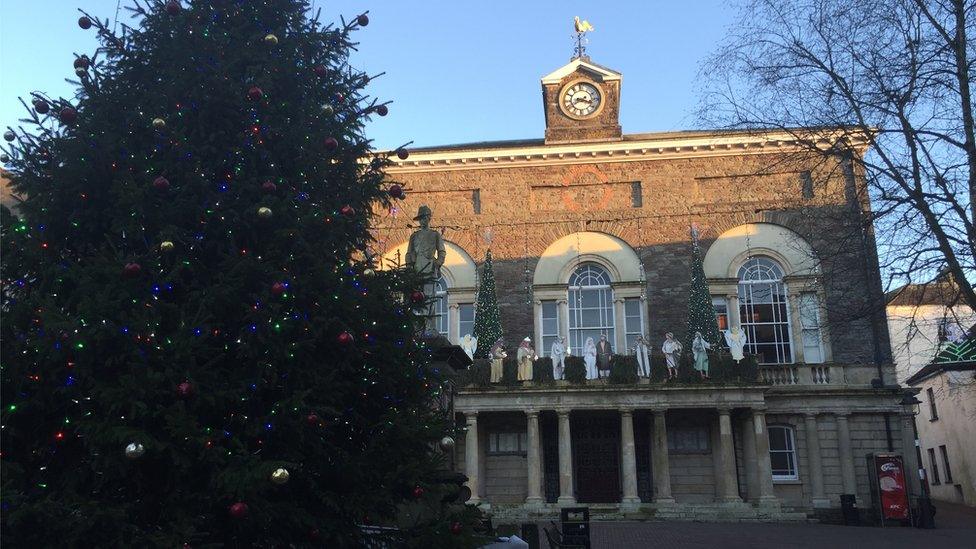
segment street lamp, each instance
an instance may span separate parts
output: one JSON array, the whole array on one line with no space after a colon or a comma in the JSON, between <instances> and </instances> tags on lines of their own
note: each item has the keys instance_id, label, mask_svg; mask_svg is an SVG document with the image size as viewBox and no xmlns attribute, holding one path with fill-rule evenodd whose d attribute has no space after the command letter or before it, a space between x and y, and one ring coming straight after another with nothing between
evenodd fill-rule
<instances>
[{"instance_id":1,"label":"street lamp","mask_svg":"<svg viewBox=\"0 0 976 549\"><path fill-rule=\"evenodd\" d=\"M916 398L914 394L910 393L906 393L899 404L911 412L918 471L922 492L918 498L919 514L919 527L929 529L934 528L934 510L932 507L927 476L923 465L920 440L919 439L916 421L916 417L919 413L919 408L922 402Z\"/></svg>"}]
</instances>

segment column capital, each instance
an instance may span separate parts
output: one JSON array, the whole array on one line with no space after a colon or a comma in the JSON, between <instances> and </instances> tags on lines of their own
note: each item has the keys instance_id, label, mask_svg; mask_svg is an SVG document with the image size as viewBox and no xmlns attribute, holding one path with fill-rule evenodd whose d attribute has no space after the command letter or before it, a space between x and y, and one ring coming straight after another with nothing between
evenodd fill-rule
<instances>
[{"instance_id":1,"label":"column capital","mask_svg":"<svg viewBox=\"0 0 976 549\"><path fill-rule=\"evenodd\" d=\"M462 412L465 418L466 424L472 424L477 422L478 411L465 411L467 412Z\"/></svg>"},{"instance_id":2,"label":"column capital","mask_svg":"<svg viewBox=\"0 0 976 549\"><path fill-rule=\"evenodd\" d=\"M716 408L719 414L722 415L730 415L731 413L731 406L727 405L717 405Z\"/></svg>"},{"instance_id":3,"label":"column capital","mask_svg":"<svg viewBox=\"0 0 976 549\"><path fill-rule=\"evenodd\" d=\"M458 303L449 303L448 307L452 310L458 310L460 306L460 304Z\"/></svg>"},{"instance_id":4,"label":"column capital","mask_svg":"<svg viewBox=\"0 0 976 549\"><path fill-rule=\"evenodd\" d=\"M618 411L621 415L632 415L634 411L634 409L630 407L622 407L618 409Z\"/></svg>"},{"instance_id":5,"label":"column capital","mask_svg":"<svg viewBox=\"0 0 976 549\"><path fill-rule=\"evenodd\" d=\"M765 416L765 415L767 411L767 407L763 405L764 406L755 406L751 408L751 412L755 415L758 415Z\"/></svg>"},{"instance_id":6,"label":"column capital","mask_svg":"<svg viewBox=\"0 0 976 549\"><path fill-rule=\"evenodd\" d=\"M571 410L563 409L557 409L556 411L559 417L568 417L570 414Z\"/></svg>"},{"instance_id":7,"label":"column capital","mask_svg":"<svg viewBox=\"0 0 976 549\"><path fill-rule=\"evenodd\" d=\"M530 408L525 410L525 414L529 417L538 417L540 410L532 408Z\"/></svg>"},{"instance_id":8,"label":"column capital","mask_svg":"<svg viewBox=\"0 0 976 549\"><path fill-rule=\"evenodd\" d=\"M667 411L667 409L662 407L655 407L650 409L651 413L656 416L659 415L665 415Z\"/></svg>"},{"instance_id":9,"label":"column capital","mask_svg":"<svg viewBox=\"0 0 976 549\"><path fill-rule=\"evenodd\" d=\"M850 411L833 411L835 412L831 412L835 417L836 419L841 420L847 421L851 415L852 415Z\"/></svg>"},{"instance_id":10,"label":"column capital","mask_svg":"<svg viewBox=\"0 0 976 549\"><path fill-rule=\"evenodd\" d=\"M819 414L821 412L811 410L807 410L802 412L805 418L807 419L811 419L815 420Z\"/></svg>"}]
</instances>

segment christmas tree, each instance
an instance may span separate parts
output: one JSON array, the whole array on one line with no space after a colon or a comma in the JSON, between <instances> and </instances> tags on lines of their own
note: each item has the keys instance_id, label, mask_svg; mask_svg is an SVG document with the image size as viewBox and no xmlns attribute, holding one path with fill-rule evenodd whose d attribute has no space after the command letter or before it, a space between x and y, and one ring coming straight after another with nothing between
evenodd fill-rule
<instances>
[{"instance_id":1,"label":"christmas tree","mask_svg":"<svg viewBox=\"0 0 976 549\"><path fill-rule=\"evenodd\" d=\"M705 340L711 344L714 349L724 343L720 338L717 320L708 284L703 267L703 260L699 242L697 228L693 226L691 230L692 242L692 254L691 287L689 292L688 311L688 326L685 338L685 351L691 353L691 345L695 332L701 332Z\"/></svg>"},{"instance_id":2,"label":"christmas tree","mask_svg":"<svg viewBox=\"0 0 976 549\"><path fill-rule=\"evenodd\" d=\"M73 63L80 80L77 96L69 99L33 94L26 123L34 128L6 132L13 186L24 199L16 219L3 211L4 251L18 256L5 270L2 361L3 540L12 547L360 546L365 525L398 524L398 510L430 501L398 535L412 546L470 546L473 508L442 504L444 485L435 483L444 455L434 447L448 431L445 415L432 406L442 385L416 336L425 320L400 304L419 289L419 281L408 272L375 273L360 259L370 240L368 228L374 206L388 207L395 193L384 185L385 156L372 155L362 127L368 116L387 114L388 106L367 96L368 77L347 64L353 33L369 24L367 14L328 27L308 18L305 0L136 0L132 8L139 24L112 32L110 23L84 14L78 26L99 34L101 48Z\"/></svg>"},{"instance_id":3,"label":"christmas tree","mask_svg":"<svg viewBox=\"0 0 976 549\"><path fill-rule=\"evenodd\" d=\"M488 250L482 270L480 284L478 291L476 309L476 317L472 336L477 337L478 345L475 358L487 358L492 346L503 334L500 319L490 250Z\"/></svg>"}]
</instances>

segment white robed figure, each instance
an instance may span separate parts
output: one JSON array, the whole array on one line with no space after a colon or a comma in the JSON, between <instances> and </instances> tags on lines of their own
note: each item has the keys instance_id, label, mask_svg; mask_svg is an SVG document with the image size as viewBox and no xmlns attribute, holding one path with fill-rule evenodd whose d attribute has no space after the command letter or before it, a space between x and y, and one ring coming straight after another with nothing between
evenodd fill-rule
<instances>
[{"instance_id":1,"label":"white robed figure","mask_svg":"<svg viewBox=\"0 0 976 549\"><path fill-rule=\"evenodd\" d=\"M460 346L465 353L469 358L473 360L475 353L477 349L477 338L475 338L470 334L466 334L461 338Z\"/></svg>"},{"instance_id":2,"label":"white robed figure","mask_svg":"<svg viewBox=\"0 0 976 549\"><path fill-rule=\"evenodd\" d=\"M519 347L517 353L518 372L517 379L520 381L532 381L533 377L533 361L536 357L535 352L531 345L531 338L525 337Z\"/></svg>"},{"instance_id":3,"label":"white robed figure","mask_svg":"<svg viewBox=\"0 0 976 549\"><path fill-rule=\"evenodd\" d=\"M638 335L635 344L634 350L638 365L638 375L641 377L650 377L650 365L648 347L646 340L644 339L642 335Z\"/></svg>"},{"instance_id":4,"label":"white robed figure","mask_svg":"<svg viewBox=\"0 0 976 549\"><path fill-rule=\"evenodd\" d=\"M564 379L564 361L567 354L567 350L565 346L565 339L562 337L557 337L551 347L550 357L553 365L553 376L555 380L560 380Z\"/></svg>"},{"instance_id":5,"label":"white robed figure","mask_svg":"<svg viewBox=\"0 0 976 549\"><path fill-rule=\"evenodd\" d=\"M668 379L677 379L677 369L682 349L681 344L674 337L673 332L667 332L665 341L662 346L662 351L665 355L668 372Z\"/></svg>"},{"instance_id":6,"label":"white robed figure","mask_svg":"<svg viewBox=\"0 0 976 549\"><path fill-rule=\"evenodd\" d=\"M583 356L586 367L586 379L594 379L598 378L598 372L596 364L596 357L597 353L596 346L592 337L588 337L585 342L583 352Z\"/></svg>"},{"instance_id":7,"label":"white robed figure","mask_svg":"<svg viewBox=\"0 0 976 549\"><path fill-rule=\"evenodd\" d=\"M711 348L710 342L706 341L700 331L696 331L694 337L692 344L692 350L695 368L700 374L703 380L709 378L708 371L709 367L708 362L707 350Z\"/></svg>"},{"instance_id":8,"label":"white robed figure","mask_svg":"<svg viewBox=\"0 0 976 549\"><path fill-rule=\"evenodd\" d=\"M747 342L747 338L746 334L741 327L735 327L733 330L724 330L724 336L732 357L737 363L744 358L744 347Z\"/></svg>"}]
</instances>

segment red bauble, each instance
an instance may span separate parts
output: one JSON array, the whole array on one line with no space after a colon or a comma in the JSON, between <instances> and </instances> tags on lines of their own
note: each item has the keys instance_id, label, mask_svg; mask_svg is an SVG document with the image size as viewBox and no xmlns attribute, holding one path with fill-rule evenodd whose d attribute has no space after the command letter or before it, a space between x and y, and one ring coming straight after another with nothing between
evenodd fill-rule
<instances>
[{"instance_id":1,"label":"red bauble","mask_svg":"<svg viewBox=\"0 0 976 549\"><path fill-rule=\"evenodd\" d=\"M249 511L247 504L242 502L236 502L230 506L228 510L230 515L234 518L239 519L246 517Z\"/></svg>"},{"instance_id":2,"label":"red bauble","mask_svg":"<svg viewBox=\"0 0 976 549\"><path fill-rule=\"evenodd\" d=\"M170 189L170 182L164 176L159 176L154 180L152 184L153 188L162 191Z\"/></svg>"},{"instance_id":3,"label":"red bauble","mask_svg":"<svg viewBox=\"0 0 976 549\"><path fill-rule=\"evenodd\" d=\"M382 117L385 117L388 113L388 107L385 105L380 104L382 105L377 106L375 110L378 115Z\"/></svg>"},{"instance_id":4,"label":"red bauble","mask_svg":"<svg viewBox=\"0 0 976 549\"><path fill-rule=\"evenodd\" d=\"M79 27L83 29L87 29L91 28L92 24L92 20L87 16L83 16L79 18L78 23Z\"/></svg>"},{"instance_id":5,"label":"red bauble","mask_svg":"<svg viewBox=\"0 0 976 549\"><path fill-rule=\"evenodd\" d=\"M75 69L87 69L90 65L90 59L86 56L83 55L75 59L73 65Z\"/></svg>"},{"instance_id":6,"label":"red bauble","mask_svg":"<svg viewBox=\"0 0 976 549\"><path fill-rule=\"evenodd\" d=\"M36 112L39 114L45 114L49 112L50 108L49 104L44 100L39 98L35 98L32 103Z\"/></svg>"},{"instance_id":7,"label":"red bauble","mask_svg":"<svg viewBox=\"0 0 976 549\"><path fill-rule=\"evenodd\" d=\"M177 394L182 398L186 398L192 396L193 391L193 387L191 383L185 381L177 385Z\"/></svg>"},{"instance_id":8,"label":"red bauble","mask_svg":"<svg viewBox=\"0 0 976 549\"><path fill-rule=\"evenodd\" d=\"M396 150L398 151L396 152L397 156L400 160L405 160L408 158L409 154L407 150L402 148Z\"/></svg>"},{"instance_id":9,"label":"red bauble","mask_svg":"<svg viewBox=\"0 0 976 549\"><path fill-rule=\"evenodd\" d=\"M141 265L135 262L131 262L124 265L123 274L128 277L136 277L140 275L142 270Z\"/></svg>"},{"instance_id":10,"label":"red bauble","mask_svg":"<svg viewBox=\"0 0 976 549\"><path fill-rule=\"evenodd\" d=\"M397 184L393 184L388 188L388 194L393 198L398 199L402 199L406 196L401 186Z\"/></svg>"},{"instance_id":11,"label":"red bauble","mask_svg":"<svg viewBox=\"0 0 976 549\"><path fill-rule=\"evenodd\" d=\"M277 296L283 294L287 288L285 284L281 282L276 282L272 285L271 290L272 294Z\"/></svg>"},{"instance_id":12,"label":"red bauble","mask_svg":"<svg viewBox=\"0 0 976 549\"><path fill-rule=\"evenodd\" d=\"M258 86L253 86L248 90L247 95L248 99L252 101L260 101L263 97L263 91Z\"/></svg>"},{"instance_id":13,"label":"red bauble","mask_svg":"<svg viewBox=\"0 0 976 549\"><path fill-rule=\"evenodd\" d=\"M169 0L165 6L166 12L170 15L175 15L179 14L181 10L181 6L178 0Z\"/></svg>"},{"instance_id":14,"label":"red bauble","mask_svg":"<svg viewBox=\"0 0 976 549\"><path fill-rule=\"evenodd\" d=\"M320 64L313 67L313 70L316 75L317 76L321 78L327 76L328 72L327 68L323 65Z\"/></svg>"},{"instance_id":15,"label":"red bauble","mask_svg":"<svg viewBox=\"0 0 976 549\"><path fill-rule=\"evenodd\" d=\"M451 534L458 535L462 532L463 528L462 524L459 522L453 522L450 527Z\"/></svg>"},{"instance_id":16,"label":"red bauble","mask_svg":"<svg viewBox=\"0 0 976 549\"><path fill-rule=\"evenodd\" d=\"M425 492L424 488L420 486L417 486L413 489L412 494L415 499L419 499L423 496Z\"/></svg>"},{"instance_id":17,"label":"red bauble","mask_svg":"<svg viewBox=\"0 0 976 549\"><path fill-rule=\"evenodd\" d=\"M62 123L67 125L71 125L76 121L77 117L77 112L74 108L70 107L65 107L59 112L59 117Z\"/></svg>"},{"instance_id":18,"label":"red bauble","mask_svg":"<svg viewBox=\"0 0 976 549\"><path fill-rule=\"evenodd\" d=\"M412 292L410 298L413 303L418 304L423 303L426 298L423 292L419 290L414 290L416 291Z\"/></svg>"},{"instance_id":19,"label":"red bauble","mask_svg":"<svg viewBox=\"0 0 976 549\"><path fill-rule=\"evenodd\" d=\"M306 416L306 423L309 425L314 426L319 425L320 421L320 418L315 413L311 413Z\"/></svg>"},{"instance_id":20,"label":"red bauble","mask_svg":"<svg viewBox=\"0 0 976 549\"><path fill-rule=\"evenodd\" d=\"M315 541L319 539L320 537L320 530L317 528L312 528L309 532L308 536L310 540Z\"/></svg>"},{"instance_id":21,"label":"red bauble","mask_svg":"<svg viewBox=\"0 0 976 549\"><path fill-rule=\"evenodd\" d=\"M336 104L337 103L342 103L344 100L344 94L340 93L337 92L334 96Z\"/></svg>"},{"instance_id":22,"label":"red bauble","mask_svg":"<svg viewBox=\"0 0 976 549\"><path fill-rule=\"evenodd\" d=\"M324 140L324 145L327 151L332 152L338 148L339 144L337 140L333 137L329 137Z\"/></svg>"},{"instance_id":23,"label":"red bauble","mask_svg":"<svg viewBox=\"0 0 976 549\"><path fill-rule=\"evenodd\" d=\"M357 22L359 26L367 26L369 22L369 18L366 14L362 14L357 17Z\"/></svg>"},{"instance_id":24,"label":"red bauble","mask_svg":"<svg viewBox=\"0 0 976 549\"><path fill-rule=\"evenodd\" d=\"M352 334L347 331L339 333L337 337L337 342L342 345L347 345L353 342L353 338Z\"/></svg>"},{"instance_id":25,"label":"red bauble","mask_svg":"<svg viewBox=\"0 0 976 549\"><path fill-rule=\"evenodd\" d=\"M278 189L275 183L269 180L263 183L261 187L264 192L271 193L275 192Z\"/></svg>"},{"instance_id":26,"label":"red bauble","mask_svg":"<svg viewBox=\"0 0 976 549\"><path fill-rule=\"evenodd\" d=\"M344 205L340 210L341 214L347 217L351 217L355 215L355 209L352 207L348 205Z\"/></svg>"}]
</instances>

